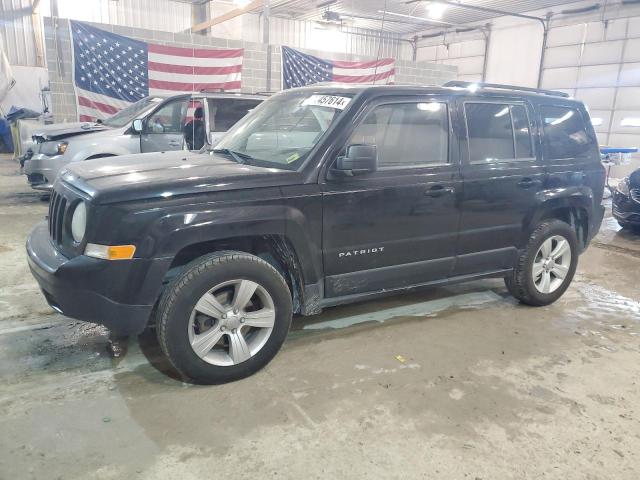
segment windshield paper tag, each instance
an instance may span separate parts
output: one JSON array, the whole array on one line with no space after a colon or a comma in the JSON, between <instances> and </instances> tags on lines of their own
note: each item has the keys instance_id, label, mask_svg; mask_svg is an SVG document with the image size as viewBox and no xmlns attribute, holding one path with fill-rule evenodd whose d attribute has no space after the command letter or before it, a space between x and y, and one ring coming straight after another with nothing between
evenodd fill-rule
<instances>
[{"instance_id":1,"label":"windshield paper tag","mask_svg":"<svg viewBox=\"0 0 640 480\"><path fill-rule=\"evenodd\" d=\"M342 110L347 106L351 99L352 98L346 97L327 95L312 95L303 101L302 106L322 106Z\"/></svg>"},{"instance_id":2,"label":"windshield paper tag","mask_svg":"<svg viewBox=\"0 0 640 480\"><path fill-rule=\"evenodd\" d=\"M286 162L288 163L292 163L298 160L300 157L299 153L295 152L293 154L286 158Z\"/></svg>"}]
</instances>

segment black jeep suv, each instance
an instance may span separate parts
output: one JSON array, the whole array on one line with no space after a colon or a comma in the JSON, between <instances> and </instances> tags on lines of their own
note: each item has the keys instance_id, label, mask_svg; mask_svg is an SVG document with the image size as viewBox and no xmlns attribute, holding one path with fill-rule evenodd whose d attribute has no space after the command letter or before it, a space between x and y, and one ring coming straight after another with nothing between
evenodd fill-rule
<instances>
[{"instance_id":1,"label":"black jeep suv","mask_svg":"<svg viewBox=\"0 0 640 480\"><path fill-rule=\"evenodd\" d=\"M495 85L469 85L457 82L444 87L377 86L352 88L328 85L289 90L267 100L236 125L213 150L198 153L167 152L79 162L61 174L55 184L47 221L35 227L27 242L28 262L50 305L67 316L106 325L118 334L139 334L153 317L162 349L181 373L199 383L221 383L250 375L273 359L286 337L293 314L312 315L328 307L418 287L504 276L508 290L525 305L547 305L558 299L571 283L579 256L599 228L604 210L601 204L605 175L601 164L596 137L584 105L559 93Z\"/></svg>"}]
</instances>

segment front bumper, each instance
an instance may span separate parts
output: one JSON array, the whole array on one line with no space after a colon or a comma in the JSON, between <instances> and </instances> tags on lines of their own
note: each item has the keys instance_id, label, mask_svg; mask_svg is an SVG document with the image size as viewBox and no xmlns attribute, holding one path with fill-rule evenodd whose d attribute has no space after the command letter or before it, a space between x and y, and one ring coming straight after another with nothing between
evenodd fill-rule
<instances>
[{"instance_id":1,"label":"front bumper","mask_svg":"<svg viewBox=\"0 0 640 480\"><path fill-rule=\"evenodd\" d=\"M612 205L612 214L615 219L622 223L637 225L640 225L640 203L635 201L629 197L617 191L614 191Z\"/></svg>"},{"instance_id":2,"label":"front bumper","mask_svg":"<svg viewBox=\"0 0 640 480\"><path fill-rule=\"evenodd\" d=\"M24 172L31 187L37 190L41 190L50 191L57 175L70 161L61 155L49 156L41 154L37 154L24 161Z\"/></svg>"},{"instance_id":3,"label":"front bumper","mask_svg":"<svg viewBox=\"0 0 640 480\"><path fill-rule=\"evenodd\" d=\"M28 238L26 246L30 270L41 288L47 301L53 308L66 316L80 320L103 325L119 335L135 335L141 333L148 322L154 305L162 287L162 279L172 259L139 259L115 261L95 259L82 255L69 259L62 255L51 242L46 222L42 222L34 228Z\"/></svg>"}]
</instances>

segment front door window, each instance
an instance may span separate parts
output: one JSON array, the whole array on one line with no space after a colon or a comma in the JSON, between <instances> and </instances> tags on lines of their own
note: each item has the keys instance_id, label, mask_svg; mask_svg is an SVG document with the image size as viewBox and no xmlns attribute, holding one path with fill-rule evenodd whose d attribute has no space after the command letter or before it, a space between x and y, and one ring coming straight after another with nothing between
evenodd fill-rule
<instances>
[{"instance_id":1,"label":"front door window","mask_svg":"<svg viewBox=\"0 0 640 480\"><path fill-rule=\"evenodd\" d=\"M182 133L182 128L187 112L187 102L183 100L178 100L167 104L151 115L147 123L147 133L151 134L174 133Z\"/></svg>"},{"instance_id":2,"label":"front door window","mask_svg":"<svg viewBox=\"0 0 640 480\"><path fill-rule=\"evenodd\" d=\"M183 131L186 120L189 102L185 99L180 99L171 101L162 106L148 117L144 131L141 137L141 152L148 152L175 150L179 150L183 148L185 144L185 140Z\"/></svg>"}]
</instances>

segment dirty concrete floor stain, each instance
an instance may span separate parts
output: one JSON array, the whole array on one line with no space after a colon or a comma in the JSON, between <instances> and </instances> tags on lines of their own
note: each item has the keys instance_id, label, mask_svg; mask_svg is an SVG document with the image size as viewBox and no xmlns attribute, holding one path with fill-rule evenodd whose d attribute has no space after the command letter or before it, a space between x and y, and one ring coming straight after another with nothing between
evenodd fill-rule
<instances>
[{"instance_id":1,"label":"dirty concrete floor stain","mask_svg":"<svg viewBox=\"0 0 640 480\"><path fill-rule=\"evenodd\" d=\"M201 387L183 383L161 355L152 330L130 341L125 356L114 360L106 353L107 333L102 327L78 323L50 311L28 272L22 247L29 228L46 213L46 204L28 190L14 163L3 158L0 162L0 240L0 253L0 414L0 478L75 479L325 478L532 479L639 479L640 470L640 297L638 293L640 241L607 220L595 246L582 256L577 277L566 295L554 305L537 309L520 306L507 295L501 281L490 280L331 309L316 317L298 318L282 351L267 368L250 378L229 385Z\"/></svg>"}]
</instances>

